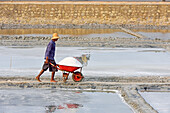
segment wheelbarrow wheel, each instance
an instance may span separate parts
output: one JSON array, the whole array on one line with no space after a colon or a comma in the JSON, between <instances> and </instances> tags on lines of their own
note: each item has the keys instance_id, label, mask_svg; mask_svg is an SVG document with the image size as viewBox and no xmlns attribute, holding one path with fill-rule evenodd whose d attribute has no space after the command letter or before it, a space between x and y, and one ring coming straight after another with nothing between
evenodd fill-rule
<instances>
[{"instance_id":1,"label":"wheelbarrow wheel","mask_svg":"<svg viewBox=\"0 0 170 113\"><path fill-rule=\"evenodd\" d=\"M78 72L74 72L72 76L73 81L77 82L81 82L82 81L84 77L83 77L82 73L77 71Z\"/></svg>"}]
</instances>

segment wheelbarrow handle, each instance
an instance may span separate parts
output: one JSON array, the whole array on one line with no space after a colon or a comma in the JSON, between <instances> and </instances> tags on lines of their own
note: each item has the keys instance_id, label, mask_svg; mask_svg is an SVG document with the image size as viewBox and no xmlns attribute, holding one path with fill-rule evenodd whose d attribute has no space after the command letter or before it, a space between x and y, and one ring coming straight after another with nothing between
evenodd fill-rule
<instances>
[{"instance_id":1,"label":"wheelbarrow handle","mask_svg":"<svg viewBox=\"0 0 170 113\"><path fill-rule=\"evenodd\" d=\"M58 69L58 66L57 68L58 65L55 65L51 63L49 64Z\"/></svg>"}]
</instances>

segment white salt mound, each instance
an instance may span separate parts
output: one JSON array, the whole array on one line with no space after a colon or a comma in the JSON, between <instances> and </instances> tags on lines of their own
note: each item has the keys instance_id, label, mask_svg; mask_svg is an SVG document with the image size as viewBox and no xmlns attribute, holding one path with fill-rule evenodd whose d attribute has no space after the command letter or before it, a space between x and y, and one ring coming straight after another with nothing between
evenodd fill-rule
<instances>
[{"instance_id":1,"label":"white salt mound","mask_svg":"<svg viewBox=\"0 0 170 113\"><path fill-rule=\"evenodd\" d=\"M58 63L60 65L69 66L78 67L82 67L82 65L78 60L73 57L67 57L65 58Z\"/></svg>"}]
</instances>

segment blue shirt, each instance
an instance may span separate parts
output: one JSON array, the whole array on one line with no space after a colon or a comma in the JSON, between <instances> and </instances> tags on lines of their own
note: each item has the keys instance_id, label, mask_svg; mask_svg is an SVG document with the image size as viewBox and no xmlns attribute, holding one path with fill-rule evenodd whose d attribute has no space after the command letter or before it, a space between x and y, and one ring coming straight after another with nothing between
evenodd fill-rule
<instances>
[{"instance_id":1,"label":"blue shirt","mask_svg":"<svg viewBox=\"0 0 170 113\"><path fill-rule=\"evenodd\" d=\"M51 40L48 45L46 49L45 56L45 60L47 56L49 58L47 59L54 60L55 52L55 42L52 40Z\"/></svg>"}]
</instances>

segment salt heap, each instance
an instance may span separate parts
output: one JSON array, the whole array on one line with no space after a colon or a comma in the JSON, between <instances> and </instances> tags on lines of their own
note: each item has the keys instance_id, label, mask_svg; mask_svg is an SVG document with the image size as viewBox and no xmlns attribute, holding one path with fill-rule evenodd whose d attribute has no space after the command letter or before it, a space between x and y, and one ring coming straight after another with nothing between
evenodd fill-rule
<instances>
[{"instance_id":1,"label":"salt heap","mask_svg":"<svg viewBox=\"0 0 170 113\"><path fill-rule=\"evenodd\" d=\"M58 63L60 65L68 66L77 67L82 67L82 65L78 60L73 57L67 57L65 58Z\"/></svg>"}]
</instances>

